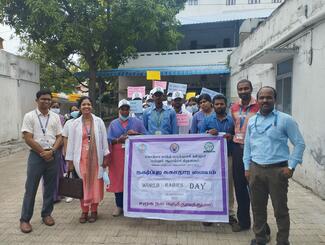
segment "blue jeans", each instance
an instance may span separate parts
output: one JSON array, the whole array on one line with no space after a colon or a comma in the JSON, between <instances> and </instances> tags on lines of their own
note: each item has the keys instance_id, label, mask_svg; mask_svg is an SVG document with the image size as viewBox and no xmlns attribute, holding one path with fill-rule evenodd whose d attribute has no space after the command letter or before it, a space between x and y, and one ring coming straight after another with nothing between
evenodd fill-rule
<instances>
[{"instance_id":1,"label":"blue jeans","mask_svg":"<svg viewBox=\"0 0 325 245\"><path fill-rule=\"evenodd\" d=\"M44 184L43 205L41 213L41 217L45 217L51 215L53 208L53 196L56 186L56 181L58 169L58 158L57 153L53 161L47 162L34 151L30 151L30 152L27 164L27 177L25 185L25 191L22 208L20 221L29 222L33 215L35 200L36 195L40 180L43 176Z\"/></svg>"}]
</instances>

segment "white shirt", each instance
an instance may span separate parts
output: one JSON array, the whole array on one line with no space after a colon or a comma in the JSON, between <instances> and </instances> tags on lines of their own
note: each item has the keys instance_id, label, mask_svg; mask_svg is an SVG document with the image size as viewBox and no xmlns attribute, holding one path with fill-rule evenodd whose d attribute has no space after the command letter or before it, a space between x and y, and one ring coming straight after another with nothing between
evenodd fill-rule
<instances>
[{"instance_id":1,"label":"white shirt","mask_svg":"<svg viewBox=\"0 0 325 245\"><path fill-rule=\"evenodd\" d=\"M27 132L33 134L33 138L43 149L47 149L51 148L54 144L56 140L56 136L60 135L62 132L62 128L60 118L56 113L49 111L47 115L43 115L38 109L36 109L25 114L22 125L21 131L22 133Z\"/></svg>"},{"instance_id":2,"label":"white shirt","mask_svg":"<svg viewBox=\"0 0 325 245\"><path fill-rule=\"evenodd\" d=\"M62 136L67 138L69 137L69 133L72 127L73 123L75 120L76 119L71 119L67 121L66 122L63 128L62 135Z\"/></svg>"},{"instance_id":3,"label":"white shirt","mask_svg":"<svg viewBox=\"0 0 325 245\"><path fill-rule=\"evenodd\" d=\"M69 135L68 139L67 150L65 159L68 160L73 161L74 166L76 171L80 178L82 178L80 172L80 163L82 144L82 131L83 133L82 123L83 115L73 121ZM105 155L109 154L107 135L106 128L104 123L102 119L92 114L94 125L94 130L95 138L97 153L99 171L98 172L98 178L102 178L103 174L103 170L102 166L104 157Z\"/></svg>"}]
</instances>

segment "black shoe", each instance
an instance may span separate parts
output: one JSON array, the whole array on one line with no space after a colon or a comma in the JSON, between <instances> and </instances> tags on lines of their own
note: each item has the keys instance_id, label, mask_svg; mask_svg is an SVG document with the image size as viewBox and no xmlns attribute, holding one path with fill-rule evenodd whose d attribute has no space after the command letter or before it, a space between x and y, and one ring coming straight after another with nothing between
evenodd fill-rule
<instances>
[{"instance_id":1,"label":"black shoe","mask_svg":"<svg viewBox=\"0 0 325 245\"><path fill-rule=\"evenodd\" d=\"M229 224L232 225L236 223L238 223L237 219L233 216L229 216Z\"/></svg>"},{"instance_id":2,"label":"black shoe","mask_svg":"<svg viewBox=\"0 0 325 245\"><path fill-rule=\"evenodd\" d=\"M214 224L211 222L202 222L203 226L212 226Z\"/></svg>"},{"instance_id":3,"label":"black shoe","mask_svg":"<svg viewBox=\"0 0 325 245\"><path fill-rule=\"evenodd\" d=\"M250 245L266 245L266 243L257 243L256 239L252 239Z\"/></svg>"},{"instance_id":4,"label":"black shoe","mask_svg":"<svg viewBox=\"0 0 325 245\"><path fill-rule=\"evenodd\" d=\"M240 224L236 223L235 223L231 225L232 227L232 231L235 232L239 232L243 231L248 230L251 228L249 227L241 227Z\"/></svg>"},{"instance_id":5,"label":"black shoe","mask_svg":"<svg viewBox=\"0 0 325 245\"><path fill-rule=\"evenodd\" d=\"M266 233L265 237L266 239L266 243L269 243L271 239L270 235L271 233L269 225L266 223L265 230L265 235Z\"/></svg>"}]
</instances>

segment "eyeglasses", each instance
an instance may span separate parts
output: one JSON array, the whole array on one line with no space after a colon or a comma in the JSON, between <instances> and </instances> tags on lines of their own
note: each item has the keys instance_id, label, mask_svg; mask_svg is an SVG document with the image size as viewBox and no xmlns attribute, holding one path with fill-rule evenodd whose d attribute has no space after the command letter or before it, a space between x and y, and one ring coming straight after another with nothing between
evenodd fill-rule
<instances>
[{"instance_id":1,"label":"eyeglasses","mask_svg":"<svg viewBox=\"0 0 325 245\"><path fill-rule=\"evenodd\" d=\"M43 101L51 101L53 99L41 98L38 100Z\"/></svg>"}]
</instances>

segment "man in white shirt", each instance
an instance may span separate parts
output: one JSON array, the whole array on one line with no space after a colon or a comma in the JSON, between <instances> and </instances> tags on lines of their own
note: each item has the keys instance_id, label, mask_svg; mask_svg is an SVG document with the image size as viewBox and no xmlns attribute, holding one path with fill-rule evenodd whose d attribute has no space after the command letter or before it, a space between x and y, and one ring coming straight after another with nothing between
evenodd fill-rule
<instances>
[{"instance_id":1,"label":"man in white shirt","mask_svg":"<svg viewBox=\"0 0 325 245\"><path fill-rule=\"evenodd\" d=\"M25 114L23 121L22 129L23 137L27 145L31 148L27 164L27 177L25 185L25 190L20 221L20 228L23 233L28 233L32 231L32 227L30 221L33 215L34 206L35 202L35 198L40 180L43 176L44 183L43 204L41 214L42 220L44 224L51 226L55 224L54 220L51 216L53 209L53 194L55 189L58 167L58 155L56 151L62 145L61 134L62 129L59 116L49 110L52 98L50 90L40 90L36 95L37 108Z\"/></svg>"},{"instance_id":2,"label":"man in white shirt","mask_svg":"<svg viewBox=\"0 0 325 245\"><path fill-rule=\"evenodd\" d=\"M190 129L192 122L192 114L185 109L184 100L184 96L182 92L180 91L174 91L172 94L172 105L176 113L177 122L177 126L178 134L189 134Z\"/></svg>"}]
</instances>

